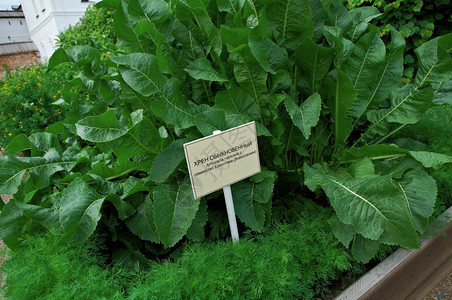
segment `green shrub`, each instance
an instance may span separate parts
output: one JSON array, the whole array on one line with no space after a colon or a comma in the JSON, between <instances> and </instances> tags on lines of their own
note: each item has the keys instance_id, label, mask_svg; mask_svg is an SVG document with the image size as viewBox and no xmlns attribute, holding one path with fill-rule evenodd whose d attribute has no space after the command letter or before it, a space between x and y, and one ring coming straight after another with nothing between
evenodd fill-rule
<instances>
[{"instance_id":1,"label":"green shrub","mask_svg":"<svg viewBox=\"0 0 452 300\"><path fill-rule=\"evenodd\" d=\"M117 40L113 26L113 12L104 8L99 8L95 6L89 6L85 12L85 14L78 23L70 27L66 30L58 35L57 44L60 47L66 47L78 45L89 45L96 48L108 48L113 47Z\"/></svg>"},{"instance_id":2,"label":"green shrub","mask_svg":"<svg viewBox=\"0 0 452 300\"><path fill-rule=\"evenodd\" d=\"M406 137L420 142L411 144L412 150L425 150L452 155L452 127L445 124L452 124L452 105L432 106L425 114L418 123L410 127L403 128L394 138L392 141L399 144L407 142ZM438 195L433 217L436 217L449 207L452 206L452 175L452 168L445 166L441 168L433 170L432 177L436 180L438 187Z\"/></svg>"},{"instance_id":3,"label":"green shrub","mask_svg":"<svg viewBox=\"0 0 452 300\"><path fill-rule=\"evenodd\" d=\"M419 247L418 235L425 230L436 199L436 183L427 171L452 163L452 156L383 143L402 128L418 122L440 90L445 99L449 92L447 83L452 77L451 34L432 39L415 50L419 67L411 84L402 85L405 42L400 33L393 28L389 37L381 38L379 29L368 23L380 14L375 7L363 7L349 11L336 0L264 1L145 1L103 0L96 5L115 9L113 23L118 42L109 55L104 55L106 50L88 46L75 46L58 49L49 61L49 67L68 66L78 75L64 85L64 98L57 104L70 109L63 120L42 133L17 137L6 148L7 155L0 159L0 193L14 194L14 199L4 206L0 215L1 237L11 247L19 247L22 230L32 222L46 228L58 227L70 240L82 241L97 233L108 237L112 257L132 264L171 255L187 240L224 239L229 230L221 192L216 192L200 199L194 199L184 158L183 143L212 134L213 130L224 130L252 121L256 122L262 172L231 186L241 231L263 232L271 222L273 209L278 205L280 215L299 214L285 195L297 195L334 209L335 215L329 222L336 237L350 248L356 260L366 262L378 253L381 243L412 248ZM69 92L74 88L89 97L81 103ZM17 158L13 155L25 149L33 157Z\"/></svg>"},{"instance_id":4,"label":"green shrub","mask_svg":"<svg viewBox=\"0 0 452 300\"><path fill-rule=\"evenodd\" d=\"M48 72L46 67L39 65L34 65L26 67L18 68L11 72L9 76L3 78L3 85L0 86L0 131L1 145L6 146L16 134L30 134L44 130L51 124L62 119L64 115L64 110L60 107L51 104L62 97L62 91L63 83L67 77L60 67Z\"/></svg>"},{"instance_id":5,"label":"green shrub","mask_svg":"<svg viewBox=\"0 0 452 300\"><path fill-rule=\"evenodd\" d=\"M372 22L381 27L384 34L388 34L391 26L395 27L405 39L407 44L406 48L407 52L405 55L404 60L406 67L404 71L404 75L411 80L415 74L415 70L417 67L417 62L413 50L431 39L451 32L452 22L452 0L439 0L441 1L430 0L347 0L347 7L353 8L370 5L379 8L383 15Z\"/></svg>"}]
</instances>

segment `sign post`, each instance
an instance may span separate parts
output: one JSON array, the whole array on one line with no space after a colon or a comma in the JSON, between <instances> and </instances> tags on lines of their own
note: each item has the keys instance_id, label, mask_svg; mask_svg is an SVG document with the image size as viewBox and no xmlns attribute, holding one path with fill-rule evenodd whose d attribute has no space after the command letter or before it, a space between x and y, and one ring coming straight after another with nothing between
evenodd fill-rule
<instances>
[{"instance_id":1,"label":"sign post","mask_svg":"<svg viewBox=\"0 0 452 300\"><path fill-rule=\"evenodd\" d=\"M229 224L230 228L232 241L235 242L239 240L239 236L234 207L232 193L230 185L226 185L228 186L223 187L223 191L228 217ZM222 131L218 130L213 132L214 136L216 134L222 133L220 132Z\"/></svg>"},{"instance_id":2,"label":"sign post","mask_svg":"<svg viewBox=\"0 0 452 300\"><path fill-rule=\"evenodd\" d=\"M226 204L232 239L234 242L239 239L234 207L230 185L260 172L260 165L255 121L223 131L218 130L214 131L212 135L184 144L184 149L194 197L196 199L218 190L223 189Z\"/></svg>"}]
</instances>

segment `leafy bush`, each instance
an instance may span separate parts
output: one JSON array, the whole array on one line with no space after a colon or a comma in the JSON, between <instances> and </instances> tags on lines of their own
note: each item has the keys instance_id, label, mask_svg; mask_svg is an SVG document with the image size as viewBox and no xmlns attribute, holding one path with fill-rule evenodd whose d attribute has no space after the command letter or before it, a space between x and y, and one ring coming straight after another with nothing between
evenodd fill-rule
<instances>
[{"instance_id":1,"label":"leafy bush","mask_svg":"<svg viewBox=\"0 0 452 300\"><path fill-rule=\"evenodd\" d=\"M215 130L222 130L256 120L263 172L231 186L241 230L263 231L272 218L273 208L281 215L295 215L309 206L309 198L334 208L335 214L329 221L337 238L350 249L357 260L367 261L376 254L381 244L418 248L418 233L424 231L436 199L436 183L425 170L452 162L451 156L382 143L405 126L416 123L431 105L436 94L447 95L452 71L451 45L452 34L433 39L416 49L419 67L411 84L402 85L405 42L399 32L392 28L389 40L381 40L378 29L367 23L380 14L376 8L362 7L349 12L337 1L301 0L297 2L269 1L259 2L199 1L133 1L103 0L97 5L114 9L114 26L119 45L107 56L90 46L76 46L57 50L48 63L51 69L63 63L78 72L78 76L64 85L63 100L58 104L70 109L63 121L54 125L44 133L16 137L6 148L8 155L0 160L0 193L14 194L14 199L5 205L0 216L0 236L11 248L19 245L20 233L33 224L63 229L68 239L84 241L97 231L108 235L113 260L147 263L146 257L159 258L177 250L182 241L225 238L228 228L222 196L217 192L201 199L193 199L182 146L185 142L211 134ZM90 97L82 102L72 100L70 91L74 88ZM31 157L17 158L12 155L23 150L29 151ZM297 195L293 200L282 195Z\"/></svg>"},{"instance_id":2,"label":"leafy bush","mask_svg":"<svg viewBox=\"0 0 452 300\"><path fill-rule=\"evenodd\" d=\"M108 48L113 47L116 42L116 38L113 27L113 16L112 11L94 6L89 6L86 10L84 15L77 24L71 26L66 30L58 35L57 44L60 47L66 47L78 45L88 45L97 48Z\"/></svg>"},{"instance_id":3,"label":"leafy bush","mask_svg":"<svg viewBox=\"0 0 452 300\"><path fill-rule=\"evenodd\" d=\"M3 83L0 87L0 127L1 145L6 146L11 140L13 136L21 133L28 134L45 130L47 126L62 119L64 113L62 108L51 104L61 97L61 87L66 77L59 67L47 73L45 66L35 65L26 67L18 68L11 72L9 76L3 78Z\"/></svg>"},{"instance_id":4,"label":"leafy bush","mask_svg":"<svg viewBox=\"0 0 452 300\"><path fill-rule=\"evenodd\" d=\"M264 236L255 236L247 234L240 242L233 244L229 242L209 243L188 243L183 246L183 251L179 258L162 262L149 261L150 267L145 270L134 268L129 269L116 265L109 267L105 265L106 257L100 254L106 250L98 248L92 239L80 245L59 241L60 235L47 234L42 236L26 238L20 250L11 253L11 257L2 271L8 274L5 288L7 297L13 299L83 298L110 299L118 298L137 299L183 299L187 298L208 299L230 298L238 296L249 299L267 298L272 299L292 298L303 299L310 299L325 292L328 284L342 272L349 272L353 267L350 255L333 236L327 222L332 210L321 209L314 219L304 214L302 219L291 225L278 225Z\"/></svg>"},{"instance_id":5,"label":"leafy bush","mask_svg":"<svg viewBox=\"0 0 452 300\"><path fill-rule=\"evenodd\" d=\"M448 0L435 1L431 0L421 1L423 0L398 0L394 1L370 0L347 0L347 7L354 8L366 5L374 6L380 9L383 14L374 21L376 25L381 26L384 33L389 33L391 25L399 31L406 41L406 53L404 59L405 67L404 74L408 79L412 79L415 74L414 72L417 67L416 57L413 50L433 38L449 33L452 25L452 2Z\"/></svg>"},{"instance_id":6,"label":"leafy bush","mask_svg":"<svg viewBox=\"0 0 452 300\"><path fill-rule=\"evenodd\" d=\"M393 142L399 144L403 143L407 146L411 147L411 150L427 150L452 155L452 127L443 125L452 123L452 105L432 106L424 115L419 122L411 127L404 128L393 138ZM438 189L438 195L433 216L436 217L452 205L452 195L450 192L452 189L452 169L447 166L435 170L431 173L432 177L437 181ZM416 140L416 142L411 141Z\"/></svg>"}]
</instances>

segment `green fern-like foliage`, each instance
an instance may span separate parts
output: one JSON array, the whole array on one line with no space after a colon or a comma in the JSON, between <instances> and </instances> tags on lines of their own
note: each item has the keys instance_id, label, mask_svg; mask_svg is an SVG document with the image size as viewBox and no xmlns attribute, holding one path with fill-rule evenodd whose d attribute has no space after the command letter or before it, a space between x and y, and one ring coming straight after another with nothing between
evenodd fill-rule
<instances>
[{"instance_id":1,"label":"green fern-like foliage","mask_svg":"<svg viewBox=\"0 0 452 300\"><path fill-rule=\"evenodd\" d=\"M3 288L6 299L123 299L123 288L122 283L119 279L126 272L116 267L106 268L105 259L99 253L99 247L92 241L76 245L64 243L60 243L58 234L48 233L44 235L29 237L23 241L23 246L17 251L8 251L9 258L1 268L0 272L7 275L6 283Z\"/></svg>"},{"instance_id":2,"label":"green fern-like foliage","mask_svg":"<svg viewBox=\"0 0 452 300\"><path fill-rule=\"evenodd\" d=\"M7 299L185 299L189 298L204 299L229 299L233 298L252 299L310 299L324 293L328 285L343 272L357 270L357 264L352 261L350 253L335 239L326 220L332 215L330 210L322 209L315 219L302 215L302 219L291 225L276 223L265 233L257 236L249 234L237 243L225 242L214 243L210 242L185 244L179 258L166 259L162 262L152 261L147 269L129 268L119 264L108 264L103 250L93 238L83 244L61 243L59 234L49 234L27 238L23 242L23 247L12 253L0 271L7 275L5 290Z\"/></svg>"}]
</instances>

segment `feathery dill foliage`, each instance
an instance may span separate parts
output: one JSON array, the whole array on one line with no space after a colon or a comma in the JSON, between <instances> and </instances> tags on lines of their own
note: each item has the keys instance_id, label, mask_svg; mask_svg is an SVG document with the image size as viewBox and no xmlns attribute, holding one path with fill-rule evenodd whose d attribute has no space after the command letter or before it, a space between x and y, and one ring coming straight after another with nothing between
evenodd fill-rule
<instances>
[{"instance_id":1,"label":"feathery dill foliage","mask_svg":"<svg viewBox=\"0 0 452 300\"><path fill-rule=\"evenodd\" d=\"M98 246L94 239L80 244L66 243L60 243L60 235L55 233L48 233L39 235L29 236L23 240L23 245L15 251L8 251L9 257L1 268L0 272L7 275L6 282L4 288L6 299L121 299L123 294L123 288L121 279L125 271L116 267L110 268L106 267L104 257L100 256Z\"/></svg>"},{"instance_id":2,"label":"feathery dill foliage","mask_svg":"<svg viewBox=\"0 0 452 300\"><path fill-rule=\"evenodd\" d=\"M300 220L293 229L288 225L278 225L268 235L245 239L235 244L224 242L187 245L181 258L174 262L154 263L149 272L143 273L130 291L130 299L137 299L157 297L164 299L194 297L201 299L207 299L230 298L234 296L246 299L253 299L260 298L264 299L287 298L309 299L322 292L331 279L336 278L339 272L352 268L350 256L334 237L326 220L330 214L326 210L316 218Z\"/></svg>"},{"instance_id":3,"label":"feathery dill foliage","mask_svg":"<svg viewBox=\"0 0 452 300\"><path fill-rule=\"evenodd\" d=\"M324 210L315 218L305 218L293 225L276 225L264 235L253 236L249 235L237 243L223 242L187 243L180 257L174 261L168 260L160 263L155 261L150 262L150 267L142 270L125 268L118 265L112 267L105 265L105 257L99 254L99 248L94 240L80 245L71 244L62 246L58 244L59 236L50 234L26 239L22 248L12 253L2 270L8 274L6 285L6 296L12 299L32 299L45 298L64 299L74 297L80 299L92 298L119 299L174 299L186 298L211 299L239 297L249 299L261 298L265 299L286 298L309 299L324 292L327 285L343 271L351 270L353 265L350 254L334 237L326 221L331 215L331 210Z\"/></svg>"}]
</instances>

